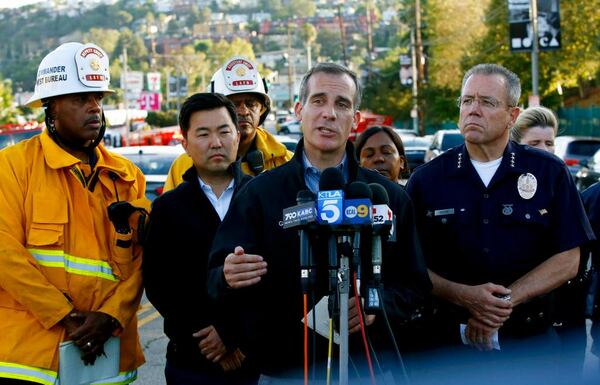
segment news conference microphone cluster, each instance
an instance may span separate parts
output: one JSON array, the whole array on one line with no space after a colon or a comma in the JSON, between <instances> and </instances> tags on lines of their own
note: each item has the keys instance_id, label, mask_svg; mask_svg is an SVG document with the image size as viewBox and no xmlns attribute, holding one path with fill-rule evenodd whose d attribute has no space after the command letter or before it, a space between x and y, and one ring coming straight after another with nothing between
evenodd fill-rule
<instances>
[{"instance_id":1,"label":"news conference microphone cluster","mask_svg":"<svg viewBox=\"0 0 600 385\"><path fill-rule=\"evenodd\" d=\"M313 266L311 246L311 236L315 234L329 237L329 250L330 286L332 290L338 278L337 274L333 269L339 268L339 257L344 255L351 257L355 267L360 264L360 253L361 233L368 233L371 237L371 261L374 282L377 288L380 283L382 262L382 239L386 239L392 230L393 220L393 213L389 206L389 197L383 186L375 183L353 182L346 185L341 171L336 168L327 168L322 173L317 194L307 190L300 191L297 195L297 205L283 209L283 228L298 228L300 236L300 261L303 289L307 291L310 270ZM376 308L380 306L376 291L369 290L368 300L369 308ZM360 276L360 267L357 272Z\"/></svg>"}]
</instances>

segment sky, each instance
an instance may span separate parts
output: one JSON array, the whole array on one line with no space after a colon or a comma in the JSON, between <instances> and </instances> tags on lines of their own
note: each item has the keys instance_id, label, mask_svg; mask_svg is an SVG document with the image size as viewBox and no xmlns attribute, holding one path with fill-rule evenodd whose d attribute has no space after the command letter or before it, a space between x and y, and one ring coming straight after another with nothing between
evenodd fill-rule
<instances>
[{"instance_id":1,"label":"sky","mask_svg":"<svg viewBox=\"0 0 600 385\"><path fill-rule=\"evenodd\" d=\"M5 8L14 8L30 4L37 3L42 1L44 0L0 0L0 9Z\"/></svg>"}]
</instances>

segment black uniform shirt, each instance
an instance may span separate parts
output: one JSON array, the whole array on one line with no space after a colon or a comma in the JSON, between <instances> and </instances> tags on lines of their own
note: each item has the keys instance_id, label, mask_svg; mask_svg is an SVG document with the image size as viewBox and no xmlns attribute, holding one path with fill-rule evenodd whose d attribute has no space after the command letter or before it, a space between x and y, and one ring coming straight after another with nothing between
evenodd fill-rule
<instances>
[{"instance_id":1,"label":"black uniform shirt","mask_svg":"<svg viewBox=\"0 0 600 385\"><path fill-rule=\"evenodd\" d=\"M409 180L407 191L414 202L419 232L427 265L432 270L449 280L472 285L490 282L507 286L553 255L574 248L594 238L579 196L572 179L564 163L554 155L529 147L510 142L505 149L500 166L486 188L472 164L464 145L453 148L432 161L418 168Z\"/></svg>"},{"instance_id":2,"label":"black uniform shirt","mask_svg":"<svg viewBox=\"0 0 600 385\"><path fill-rule=\"evenodd\" d=\"M583 191L581 194L589 219L595 234L600 236L600 183L596 183ZM594 267L596 270L600 270L600 242L596 241L589 244L587 249L592 252L592 258Z\"/></svg>"}]
</instances>

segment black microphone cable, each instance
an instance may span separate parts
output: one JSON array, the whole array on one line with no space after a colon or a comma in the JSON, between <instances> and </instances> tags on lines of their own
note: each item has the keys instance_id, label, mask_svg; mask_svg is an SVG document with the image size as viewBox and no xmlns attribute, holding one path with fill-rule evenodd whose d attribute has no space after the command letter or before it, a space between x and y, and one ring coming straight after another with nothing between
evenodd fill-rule
<instances>
[{"instance_id":1,"label":"black microphone cable","mask_svg":"<svg viewBox=\"0 0 600 385\"><path fill-rule=\"evenodd\" d=\"M410 379L408 375L398 346L396 340L395 336L392 329L385 308L385 304L382 307L382 313L385 321L386 327L390 335L393 344L394 350L401 368L402 374L405 384L410 385ZM377 288L378 295L383 299L382 294L380 288Z\"/></svg>"},{"instance_id":2,"label":"black microphone cable","mask_svg":"<svg viewBox=\"0 0 600 385\"><path fill-rule=\"evenodd\" d=\"M399 363L404 381L408 385L411 383L394 334L387 313L381 289L382 244L381 236L386 234L389 229L388 225L378 225L374 227L373 237L376 242L372 250L372 263L374 268L373 272L374 280L374 287L381 305L381 312L383 316L387 330L390 336L394 350ZM387 192L384 187L376 183L369 184L373 194L373 205L389 205L389 197Z\"/></svg>"},{"instance_id":3,"label":"black microphone cable","mask_svg":"<svg viewBox=\"0 0 600 385\"><path fill-rule=\"evenodd\" d=\"M357 279L357 274L358 273L354 272L353 276L354 286L353 284L354 290L355 306L357 309L359 317L359 321L362 338L365 349L365 353L367 360L368 367L372 385L376 384L372 361L371 358L369 345L367 341L366 328L365 321L366 317L362 309L361 303L361 299L359 295Z\"/></svg>"},{"instance_id":4,"label":"black microphone cable","mask_svg":"<svg viewBox=\"0 0 600 385\"><path fill-rule=\"evenodd\" d=\"M308 333L308 299L311 288L310 281L311 261L311 250L309 230L306 227L308 223L302 222L303 225L298 232L300 239L300 258L301 280L303 303L303 361L304 385L308 385L308 368L309 364ZM308 190L302 190L297 193L296 201L297 205L300 205L313 202L315 197L313 193ZM313 328L317 327L315 326L313 317Z\"/></svg>"}]
</instances>

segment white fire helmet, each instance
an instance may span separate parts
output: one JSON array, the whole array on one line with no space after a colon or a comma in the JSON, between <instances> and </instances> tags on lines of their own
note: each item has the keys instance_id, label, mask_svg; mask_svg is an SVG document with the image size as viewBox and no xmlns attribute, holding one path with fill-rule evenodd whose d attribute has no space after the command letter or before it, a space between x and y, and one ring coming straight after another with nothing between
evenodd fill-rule
<instances>
[{"instance_id":1,"label":"white fire helmet","mask_svg":"<svg viewBox=\"0 0 600 385\"><path fill-rule=\"evenodd\" d=\"M270 111L271 101L267 93L267 88L257 69L256 65L249 60L239 55L228 60L213 76L211 80L210 92L216 93L220 93L226 96L234 94L249 93L259 94L263 100L264 109L261 113L259 125L263 123Z\"/></svg>"},{"instance_id":2,"label":"white fire helmet","mask_svg":"<svg viewBox=\"0 0 600 385\"><path fill-rule=\"evenodd\" d=\"M93 44L84 44L72 42L63 44L45 56L38 68L34 93L27 105L31 107L41 107L43 99L69 94L95 92L111 93L115 91L108 89L110 79L108 55L101 48Z\"/></svg>"}]
</instances>

